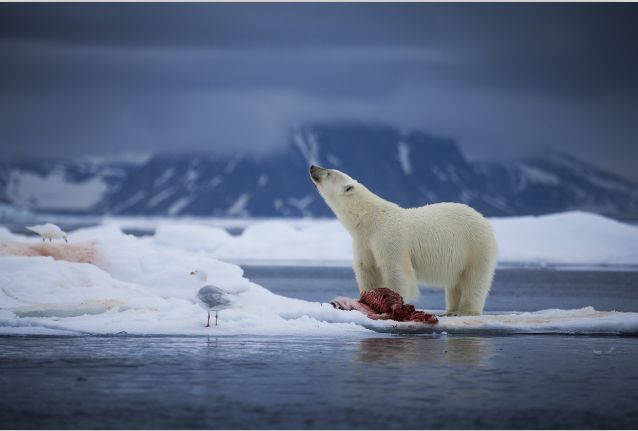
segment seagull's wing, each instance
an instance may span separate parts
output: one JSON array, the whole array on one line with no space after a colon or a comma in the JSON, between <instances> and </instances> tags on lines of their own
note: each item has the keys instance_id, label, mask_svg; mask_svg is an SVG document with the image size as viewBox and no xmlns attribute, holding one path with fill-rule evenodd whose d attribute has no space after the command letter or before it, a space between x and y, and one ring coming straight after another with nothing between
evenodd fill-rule
<instances>
[{"instance_id":1,"label":"seagull's wing","mask_svg":"<svg viewBox=\"0 0 638 431\"><path fill-rule=\"evenodd\" d=\"M214 286L205 286L198 290L197 297L201 302L209 307L219 307L229 305L230 301L226 294L226 292L219 288Z\"/></svg>"},{"instance_id":2,"label":"seagull's wing","mask_svg":"<svg viewBox=\"0 0 638 431\"><path fill-rule=\"evenodd\" d=\"M43 226L43 228L44 228L50 232L60 233L64 234L63 230L58 226L54 224L50 223L48 223Z\"/></svg>"}]
</instances>

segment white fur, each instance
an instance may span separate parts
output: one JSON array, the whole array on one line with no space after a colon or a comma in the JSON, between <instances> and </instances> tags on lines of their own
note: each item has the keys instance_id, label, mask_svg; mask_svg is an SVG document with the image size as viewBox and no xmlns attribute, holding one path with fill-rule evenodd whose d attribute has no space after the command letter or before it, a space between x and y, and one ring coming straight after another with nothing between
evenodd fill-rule
<instances>
[{"instance_id":1,"label":"white fur","mask_svg":"<svg viewBox=\"0 0 638 431\"><path fill-rule=\"evenodd\" d=\"M379 197L347 175L337 170L313 167L311 173L319 192L352 236L354 253L354 268L360 291L368 291L380 287L387 287L400 293L408 302L418 296L417 281L445 289L447 313L451 315L481 315L492 282L497 254L497 245L490 223L479 213L467 205L456 203L441 203L406 209Z\"/></svg>"}]
</instances>

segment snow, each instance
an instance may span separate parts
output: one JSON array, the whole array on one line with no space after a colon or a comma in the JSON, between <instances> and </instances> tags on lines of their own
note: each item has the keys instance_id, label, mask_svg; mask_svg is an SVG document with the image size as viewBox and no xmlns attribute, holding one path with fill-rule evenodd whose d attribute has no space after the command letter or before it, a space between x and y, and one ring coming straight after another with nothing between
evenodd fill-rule
<instances>
[{"instance_id":1,"label":"snow","mask_svg":"<svg viewBox=\"0 0 638 431\"><path fill-rule=\"evenodd\" d=\"M213 252L217 249L218 245L226 244L233 238L225 229L217 227L203 228L193 228L193 226L188 224L174 224L167 226L160 226L157 230L154 236L154 241L160 244L190 250L204 250Z\"/></svg>"},{"instance_id":2,"label":"snow","mask_svg":"<svg viewBox=\"0 0 638 431\"><path fill-rule=\"evenodd\" d=\"M245 216L249 215L246 209L246 206L251 196L247 193L243 193L235 200L227 210L227 214L230 216Z\"/></svg>"},{"instance_id":3,"label":"snow","mask_svg":"<svg viewBox=\"0 0 638 431\"><path fill-rule=\"evenodd\" d=\"M192 250L205 250L217 258L238 262L265 261L320 263L339 261L348 264L351 259L351 239L343 227L337 222L318 222L302 227L296 227L285 221L266 221L250 224L239 236L230 236L222 227L211 227L184 224L159 226L154 236L165 245Z\"/></svg>"},{"instance_id":4,"label":"snow","mask_svg":"<svg viewBox=\"0 0 638 431\"><path fill-rule=\"evenodd\" d=\"M223 179L220 175L216 175L218 176L213 177L209 183L210 190L211 189L213 189L220 185L223 181Z\"/></svg>"},{"instance_id":5,"label":"snow","mask_svg":"<svg viewBox=\"0 0 638 431\"><path fill-rule=\"evenodd\" d=\"M237 263L328 265L350 266L352 262L352 249L350 236L337 220L330 218L321 219L305 218L281 219L219 218L186 216L176 217L155 216L151 217L134 217L108 216L91 218L47 215L47 221L63 225L95 223L127 230L157 231L156 237L166 245L205 251L216 258ZM638 226L620 222L599 215L582 212L570 212L551 215L497 218L490 218L499 246L499 266L528 266L621 268L638 267ZM246 230L240 235L226 235L228 228ZM189 241L179 240L188 234ZM208 237L213 231L214 239Z\"/></svg>"},{"instance_id":6,"label":"snow","mask_svg":"<svg viewBox=\"0 0 638 431\"><path fill-rule=\"evenodd\" d=\"M314 201L315 195L307 195L300 199L292 197L288 199L289 205L297 209L301 214L308 217L311 213L307 208Z\"/></svg>"},{"instance_id":7,"label":"snow","mask_svg":"<svg viewBox=\"0 0 638 431\"><path fill-rule=\"evenodd\" d=\"M157 188L161 186L169 180L171 179L175 172L174 168L170 168L161 173L163 174L154 180L153 184L153 188Z\"/></svg>"},{"instance_id":8,"label":"snow","mask_svg":"<svg viewBox=\"0 0 638 431\"><path fill-rule=\"evenodd\" d=\"M160 191L156 194L147 200L147 207L151 207L151 208L159 204L164 201L172 195L174 194L175 190L174 188L169 188Z\"/></svg>"},{"instance_id":9,"label":"snow","mask_svg":"<svg viewBox=\"0 0 638 431\"><path fill-rule=\"evenodd\" d=\"M307 165L315 165L319 164L319 145L316 136L312 133L302 133L298 132L293 135L293 139L294 143L297 147L305 160Z\"/></svg>"},{"instance_id":10,"label":"snow","mask_svg":"<svg viewBox=\"0 0 638 431\"><path fill-rule=\"evenodd\" d=\"M187 171L185 177L185 182L188 183L192 184L192 183L196 182L199 177L199 173L196 168L191 166Z\"/></svg>"},{"instance_id":11,"label":"snow","mask_svg":"<svg viewBox=\"0 0 638 431\"><path fill-rule=\"evenodd\" d=\"M0 203L0 222L26 223L34 218L34 214L30 211L23 208L19 208L9 204L4 203Z\"/></svg>"},{"instance_id":12,"label":"snow","mask_svg":"<svg viewBox=\"0 0 638 431\"><path fill-rule=\"evenodd\" d=\"M108 189L108 186L100 177L81 182L74 182L67 180L61 172L52 172L44 177L34 173L17 170L12 170L9 174L6 193L10 201L19 206L37 209L87 210L99 202Z\"/></svg>"},{"instance_id":13,"label":"snow","mask_svg":"<svg viewBox=\"0 0 638 431\"><path fill-rule=\"evenodd\" d=\"M500 218L490 219L499 245L499 263L503 265L525 264L544 265L618 265L628 266L638 265L638 227L593 214L578 212L571 212L552 215ZM352 248L350 236L337 220L325 220L298 225L288 221L260 221L249 225L241 235L235 236L215 234L215 240L208 240L210 230L219 229L200 225L163 225L156 232L164 244L184 247L185 243L179 239L185 235L193 239L186 248L207 250L217 258L241 263L248 262L334 264L350 265L352 261ZM197 237L206 239L198 242Z\"/></svg>"},{"instance_id":14,"label":"snow","mask_svg":"<svg viewBox=\"0 0 638 431\"><path fill-rule=\"evenodd\" d=\"M333 240L341 241L340 247L350 240L336 229L334 223L314 223L298 229L285 222L267 222L250 225L242 236L233 237L222 229L181 224L160 226L155 236L139 238L123 234L115 225L76 230L69 235L70 245L49 245L63 251L65 247L88 247L95 244L99 253L93 264L72 262L40 256L0 255L0 334L46 334L57 335L116 334L123 331L129 334L238 335L368 336L376 332L393 333L556 333L567 334L638 333L638 313L597 311L590 307L574 310L546 310L530 313L513 313L467 317L442 317L436 327L405 322L374 321L355 311L339 311L325 303L311 302L279 296L244 278L238 266L215 259L219 247L238 256L248 249L261 255L278 252L270 243L285 241L291 249L302 250L309 237L322 241L316 248L320 249ZM201 284L189 272L200 268L207 273L209 282L225 290L231 299L231 307L219 312L220 326L205 329L206 315L196 303L196 294ZM39 239L15 234L0 228L0 240L25 246L38 244Z\"/></svg>"},{"instance_id":15,"label":"snow","mask_svg":"<svg viewBox=\"0 0 638 431\"><path fill-rule=\"evenodd\" d=\"M78 157L78 160L99 167L109 164L120 163L131 165L143 165L151 159L153 155L151 152L137 151L133 151L131 152L120 152L117 154L112 154L108 156L100 155L96 154L83 156Z\"/></svg>"},{"instance_id":16,"label":"snow","mask_svg":"<svg viewBox=\"0 0 638 431\"><path fill-rule=\"evenodd\" d=\"M130 334L211 334L210 328L203 328L207 316L196 303L195 296L199 286L189 272L200 267L209 274L209 281L226 290L233 299L234 306L219 313L220 325L214 329L215 334L333 334L364 333L369 331L357 323L366 319L362 316L350 316L342 314L327 304L311 303L279 296L243 278L240 267L215 260L205 253L190 252L162 246L156 239L140 239L122 233L115 227L100 227L76 231L69 237L72 243L81 245L90 240L98 243L100 255L95 265L57 260L48 257L0 256L0 333L11 334L73 333L78 334L113 334L124 331ZM3 239L10 235L11 240L28 244L33 242L30 238L7 234L5 229Z\"/></svg>"},{"instance_id":17,"label":"snow","mask_svg":"<svg viewBox=\"0 0 638 431\"><path fill-rule=\"evenodd\" d=\"M341 161L338 157L331 153L329 153L326 155L326 159L329 164L333 167L337 167L341 165Z\"/></svg>"},{"instance_id":18,"label":"snow","mask_svg":"<svg viewBox=\"0 0 638 431\"><path fill-rule=\"evenodd\" d=\"M532 182L540 183L550 185L557 185L561 183L557 176L553 174L533 166L525 164L521 164L520 169L521 173L525 176L525 178Z\"/></svg>"},{"instance_id":19,"label":"snow","mask_svg":"<svg viewBox=\"0 0 638 431\"><path fill-rule=\"evenodd\" d=\"M411 175L412 169L409 156L410 150L409 146L403 141L399 141L398 146L398 159L403 171L407 175Z\"/></svg>"},{"instance_id":20,"label":"snow","mask_svg":"<svg viewBox=\"0 0 638 431\"><path fill-rule=\"evenodd\" d=\"M531 262L539 264L602 265L638 265L638 227L623 223L595 214L580 212L570 212L551 215L501 218L491 219L498 241L500 262L515 263Z\"/></svg>"},{"instance_id":21,"label":"snow","mask_svg":"<svg viewBox=\"0 0 638 431\"><path fill-rule=\"evenodd\" d=\"M431 172L435 175L440 182L446 182L448 181L448 177L447 176L439 167L435 166L431 168Z\"/></svg>"},{"instance_id":22,"label":"snow","mask_svg":"<svg viewBox=\"0 0 638 431\"><path fill-rule=\"evenodd\" d=\"M131 207L136 204L142 200L146 197L146 190L140 190L134 194L134 195L123 201L118 202L118 204L113 207L113 211L117 212Z\"/></svg>"},{"instance_id":23,"label":"snow","mask_svg":"<svg viewBox=\"0 0 638 431\"><path fill-rule=\"evenodd\" d=\"M179 214L181 210L189 204L191 203L192 199L189 197L183 197L179 199L169 207L167 213L170 215L175 215Z\"/></svg>"},{"instance_id":24,"label":"snow","mask_svg":"<svg viewBox=\"0 0 638 431\"><path fill-rule=\"evenodd\" d=\"M224 170L225 175L226 174L231 174L236 168L242 157L240 156L236 156L228 162Z\"/></svg>"}]
</instances>

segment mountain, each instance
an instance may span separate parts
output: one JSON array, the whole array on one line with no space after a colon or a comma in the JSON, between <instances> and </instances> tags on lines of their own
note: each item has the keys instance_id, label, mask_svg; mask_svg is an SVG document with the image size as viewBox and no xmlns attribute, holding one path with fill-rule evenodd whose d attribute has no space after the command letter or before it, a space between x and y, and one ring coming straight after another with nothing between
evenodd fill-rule
<instances>
[{"instance_id":1,"label":"mountain","mask_svg":"<svg viewBox=\"0 0 638 431\"><path fill-rule=\"evenodd\" d=\"M75 160L56 160L22 159L0 164L0 203L11 204L18 207L42 211L92 213L109 190L119 187L127 176L137 167L135 163L86 158Z\"/></svg>"},{"instance_id":2,"label":"mountain","mask_svg":"<svg viewBox=\"0 0 638 431\"><path fill-rule=\"evenodd\" d=\"M468 161L454 141L419 131L403 132L386 125L353 123L312 124L292 133L286 147L260 158L242 153L227 157L202 154L158 155L140 163L85 161L21 161L0 166L0 201L40 211L138 215L195 215L239 217L271 217L328 216L332 213L318 195L308 176L308 166L313 163L346 171L376 193L403 206L414 206L443 201L466 202L489 216L503 216L550 213L571 210L585 210L622 218L638 218L638 194L635 184L565 155L551 154L512 163Z\"/></svg>"}]
</instances>

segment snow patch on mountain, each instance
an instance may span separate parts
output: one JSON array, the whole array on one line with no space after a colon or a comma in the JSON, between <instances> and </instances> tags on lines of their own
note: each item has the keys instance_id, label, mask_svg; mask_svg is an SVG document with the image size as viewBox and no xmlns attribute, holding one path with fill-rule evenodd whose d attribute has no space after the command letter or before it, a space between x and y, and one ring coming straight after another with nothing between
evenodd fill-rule
<instances>
[{"instance_id":1,"label":"snow patch on mountain","mask_svg":"<svg viewBox=\"0 0 638 431\"><path fill-rule=\"evenodd\" d=\"M161 191L150 198L147 202L147 207L152 208L158 205L170 197L175 191L172 187L167 189L161 190Z\"/></svg>"},{"instance_id":2,"label":"snow patch on mountain","mask_svg":"<svg viewBox=\"0 0 638 431\"><path fill-rule=\"evenodd\" d=\"M399 141L397 145L398 149L398 159L400 164L403 171L406 175L411 175L412 171L412 167L410 163L410 149L408 145L403 141Z\"/></svg>"},{"instance_id":3,"label":"snow patch on mountain","mask_svg":"<svg viewBox=\"0 0 638 431\"><path fill-rule=\"evenodd\" d=\"M246 206L251 196L247 193L243 193L235 200L227 210L226 213L229 216L247 217L251 214L246 210Z\"/></svg>"},{"instance_id":4,"label":"snow patch on mountain","mask_svg":"<svg viewBox=\"0 0 638 431\"><path fill-rule=\"evenodd\" d=\"M341 161L338 157L331 153L330 153L326 155L326 159L328 163L329 163L331 167L337 167L341 165Z\"/></svg>"},{"instance_id":5,"label":"snow patch on mountain","mask_svg":"<svg viewBox=\"0 0 638 431\"><path fill-rule=\"evenodd\" d=\"M195 167L191 166L187 171L185 177L185 182L188 184L192 185L199 177L199 173Z\"/></svg>"},{"instance_id":6,"label":"snow patch on mountain","mask_svg":"<svg viewBox=\"0 0 638 431\"><path fill-rule=\"evenodd\" d=\"M124 211L129 208L141 201L146 197L147 193L143 190L139 190L139 191L129 198L116 204L113 208L113 212L117 212L116 213Z\"/></svg>"},{"instance_id":7,"label":"snow patch on mountain","mask_svg":"<svg viewBox=\"0 0 638 431\"><path fill-rule=\"evenodd\" d=\"M557 185L561 183L557 176L546 171L530 165L526 164L522 164L518 167L523 174L526 179L532 182L541 183L551 185Z\"/></svg>"},{"instance_id":8,"label":"snow patch on mountain","mask_svg":"<svg viewBox=\"0 0 638 431\"><path fill-rule=\"evenodd\" d=\"M292 198L288 199L289 204L296 209L301 213L303 217L311 217L312 215L310 211L308 211L308 206L314 201L314 197L311 195L307 195L300 199Z\"/></svg>"},{"instance_id":9,"label":"snow patch on mountain","mask_svg":"<svg viewBox=\"0 0 638 431\"><path fill-rule=\"evenodd\" d=\"M183 197L179 199L174 203L170 205L167 211L168 215L172 216L180 214L181 210L185 207L192 202L192 199L188 197Z\"/></svg>"},{"instance_id":10,"label":"snow patch on mountain","mask_svg":"<svg viewBox=\"0 0 638 431\"><path fill-rule=\"evenodd\" d=\"M211 179L209 183L209 187L210 189L214 189L218 186L223 182L223 177L220 175L216 175Z\"/></svg>"},{"instance_id":11,"label":"snow patch on mountain","mask_svg":"<svg viewBox=\"0 0 638 431\"><path fill-rule=\"evenodd\" d=\"M298 132L293 135L293 141L294 143L301 153L308 165L316 165L320 164L319 159L319 145L315 134L309 132L301 133L303 132Z\"/></svg>"},{"instance_id":12,"label":"snow patch on mountain","mask_svg":"<svg viewBox=\"0 0 638 431\"><path fill-rule=\"evenodd\" d=\"M161 186L172 178L175 172L174 168L169 168L160 175L153 183L153 187L156 188Z\"/></svg>"},{"instance_id":13,"label":"snow patch on mountain","mask_svg":"<svg viewBox=\"0 0 638 431\"><path fill-rule=\"evenodd\" d=\"M16 170L12 170L9 174L8 185L6 189L6 194L13 203L18 205L41 210L53 210L57 209L76 210L88 210L100 201L108 190L108 186L100 177L94 177L85 181L77 182L70 181L60 172L55 171L45 175L39 175L35 173Z\"/></svg>"},{"instance_id":14,"label":"snow patch on mountain","mask_svg":"<svg viewBox=\"0 0 638 431\"><path fill-rule=\"evenodd\" d=\"M19 223L27 223L34 219L34 214L30 211L24 208L19 208L9 204L0 203L0 222Z\"/></svg>"}]
</instances>

